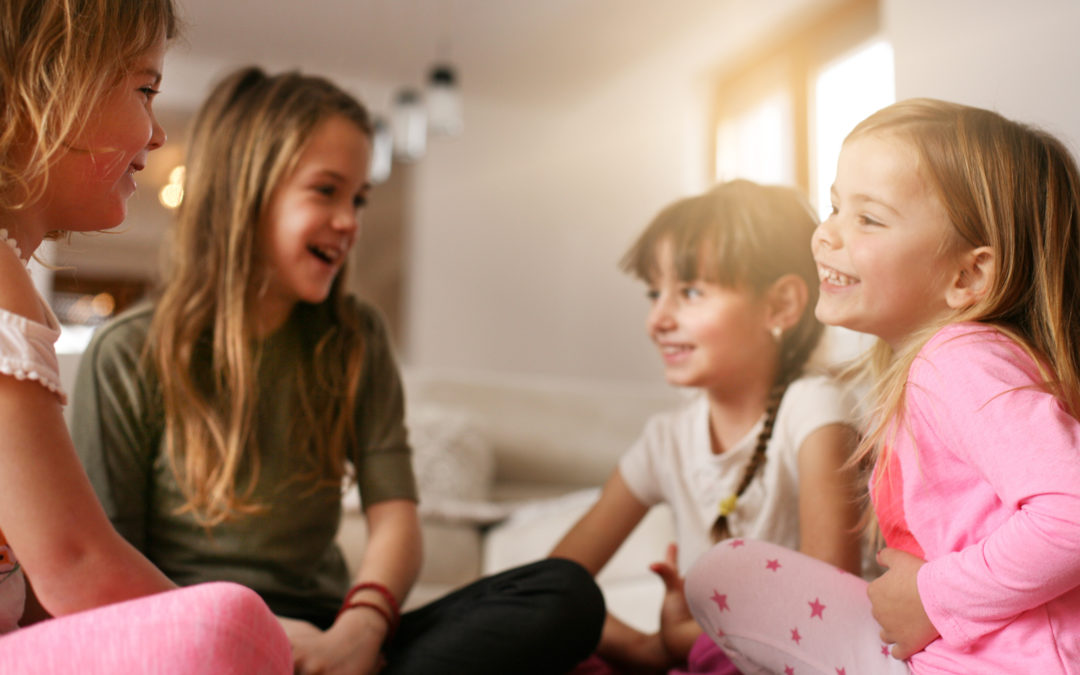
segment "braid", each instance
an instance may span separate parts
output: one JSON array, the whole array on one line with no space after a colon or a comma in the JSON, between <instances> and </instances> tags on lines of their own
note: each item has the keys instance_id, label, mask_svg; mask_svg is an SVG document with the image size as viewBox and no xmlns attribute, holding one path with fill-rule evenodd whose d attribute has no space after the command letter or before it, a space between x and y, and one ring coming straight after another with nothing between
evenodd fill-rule
<instances>
[{"instance_id":1,"label":"braid","mask_svg":"<svg viewBox=\"0 0 1080 675\"><path fill-rule=\"evenodd\" d=\"M711 528L710 533L714 543L730 537L727 521L727 516L734 511L739 497L745 492L766 460L766 451L768 444L771 439L780 403L791 380L784 379L777 383L771 390L766 403L765 414L762 429L758 436L757 442L751 458L746 467L742 478L735 492L720 502L719 507L719 514Z\"/></svg>"}]
</instances>

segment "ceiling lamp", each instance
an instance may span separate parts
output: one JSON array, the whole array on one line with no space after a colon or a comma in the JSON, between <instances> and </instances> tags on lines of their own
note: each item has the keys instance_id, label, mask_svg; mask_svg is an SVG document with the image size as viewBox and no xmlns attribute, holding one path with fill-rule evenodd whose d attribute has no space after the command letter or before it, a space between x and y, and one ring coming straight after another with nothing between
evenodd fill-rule
<instances>
[{"instance_id":1,"label":"ceiling lamp","mask_svg":"<svg viewBox=\"0 0 1080 675\"><path fill-rule=\"evenodd\" d=\"M462 100L454 69L446 64L437 64L431 69L428 80L427 99L428 126L433 135L456 136L461 134L463 130Z\"/></svg>"},{"instance_id":2,"label":"ceiling lamp","mask_svg":"<svg viewBox=\"0 0 1080 675\"><path fill-rule=\"evenodd\" d=\"M426 111L418 91L412 88L405 88L400 90L395 98L391 122L393 143L393 157L404 162L412 162L421 158L426 150L427 120Z\"/></svg>"},{"instance_id":3,"label":"ceiling lamp","mask_svg":"<svg viewBox=\"0 0 1080 675\"><path fill-rule=\"evenodd\" d=\"M371 159L369 175L371 182L377 184L386 181L389 177L391 170L393 158L393 141L391 127L385 118L377 116L372 121L372 142Z\"/></svg>"}]
</instances>

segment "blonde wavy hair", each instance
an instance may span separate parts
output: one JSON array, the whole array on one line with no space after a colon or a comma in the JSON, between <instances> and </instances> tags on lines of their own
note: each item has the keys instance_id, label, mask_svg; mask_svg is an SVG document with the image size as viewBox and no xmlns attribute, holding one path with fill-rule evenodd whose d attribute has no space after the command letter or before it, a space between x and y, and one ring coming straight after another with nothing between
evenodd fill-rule
<instances>
[{"instance_id":1,"label":"blonde wavy hair","mask_svg":"<svg viewBox=\"0 0 1080 675\"><path fill-rule=\"evenodd\" d=\"M745 288L759 295L765 293L775 281L788 274L796 274L806 283L809 299L797 324L785 332L781 339L777 381L790 382L800 374L820 341L824 326L814 316L819 287L816 267L810 252L810 240L818 221L807 200L793 188L762 185L746 180L733 180L716 186L703 194L678 200L661 210L624 255L620 263L621 269L647 283L657 274L657 249L664 240L672 241L676 273L684 283L701 279L730 288Z\"/></svg>"},{"instance_id":2,"label":"blonde wavy hair","mask_svg":"<svg viewBox=\"0 0 1080 675\"><path fill-rule=\"evenodd\" d=\"M887 452L891 423L903 415L907 375L921 347L945 324L961 321L978 321L994 326L1013 340L1032 356L1041 371L1045 386L1075 418L1080 412L1080 264L1080 173L1068 149L1048 132L1007 119L993 111L932 99L910 99L886 107L858 124L844 142L869 135L885 135L906 143L917 152L919 170L941 203L954 230L952 237L958 246L989 247L994 251L991 287L980 300L912 336L897 353L881 340L850 372L871 384L873 404L867 432L853 461L867 464Z\"/></svg>"},{"instance_id":3,"label":"blonde wavy hair","mask_svg":"<svg viewBox=\"0 0 1080 675\"><path fill-rule=\"evenodd\" d=\"M168 40L174 38L181 28L173 0L5 0L0 5L0 213L22 210L35 203L46 192L49 170L69 139L79 134L104 96L125 76L134 63L163 33Z\"/></svg>"},{"instance_id":4,"label":"blonde wavy hair","mask_svg":"<svg viewBox=\"0 0 1080 675\"><path fill-rule=\"evenodd\" d=\"M202 524L211 525L264 508L250 499L259 474L259 450L253 427L257 397L257 350L253 319L262 275L257 242L260 221L277 186L290 174L315 129L330 116L344 116L370 137L371 127L366 109L355 99L325 79L289 72L271 76L252 66L235 71L216 86L195 119L189 141L183 202L177 212L167 276L149 328L148 356L160 382L165 421L164 450L187 501L180 511L191 511ZM293 429L293 446L307 458L310 471L300 478L316 486L329 482L339 484L346 473L347 450L354 441L353 418L363 358L360 329L353 314L345 311L344 268L324 304L332 315L332 329L313 339L313 363L297 354L300 409ZM295 311L316 311L302 302Z\"/></svg>"}]
</instances>

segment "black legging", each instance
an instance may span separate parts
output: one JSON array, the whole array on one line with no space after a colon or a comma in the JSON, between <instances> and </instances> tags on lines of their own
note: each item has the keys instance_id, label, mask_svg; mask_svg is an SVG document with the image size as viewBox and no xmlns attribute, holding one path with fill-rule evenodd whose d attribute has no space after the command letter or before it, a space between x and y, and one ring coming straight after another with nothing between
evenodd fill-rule
<instances>
[{"instance_id":1,"label":"black legging","mask_svg":"<svg viewBox=\"0 0 1080 675\"><path fill-rule=\"evenodd\" d=\"M606 612L602 594L589 573L577 563L561 559L547 559L478 580L422 607L404 614L397 632L384 649L387 660L383 675L543 675L564 673L593 652L598 643Z\"/></svg>"}]
</instances>

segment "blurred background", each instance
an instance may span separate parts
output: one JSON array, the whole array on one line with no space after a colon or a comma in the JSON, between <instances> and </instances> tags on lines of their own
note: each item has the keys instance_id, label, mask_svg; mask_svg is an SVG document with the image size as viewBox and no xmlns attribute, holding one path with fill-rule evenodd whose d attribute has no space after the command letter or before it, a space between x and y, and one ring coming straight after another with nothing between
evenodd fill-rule
<instances>
[{"instance_id":1,"label":"blurred background","mask_svg":"<svg viewBox=\"0 0 1080 675\"><path fill-rule=\"evenodd\" d=\"M841 139L856 121L896 99L927 95L977 105L1048 128L1076 150L1080 141L1080 95L1074 81L1079 55L1080 4L1071 0L549 0L180 0L188 30L167 56L163 91L154 104L170 138L144 171L126 223L114 234L77 235L49 252L56 271L38 270L38 280L70 327L59 350L80 350L89 327L143 295L155 282L170 221L188 119L216 80L237 66L257 63L272 72L291 68L328 76L361 98L384 126L385 154L349 269L352 289L384 309L403 363L411 367L630 381L657 381L660 366L644 334L645 294L638 283L617 270L617 261L639 231L666 203L735 176L801 186L819 209L825 207Z\"/></svg>"}]
</instances>

